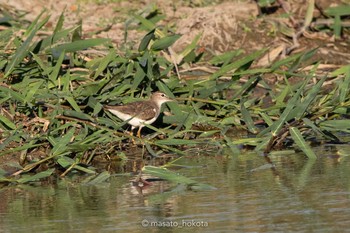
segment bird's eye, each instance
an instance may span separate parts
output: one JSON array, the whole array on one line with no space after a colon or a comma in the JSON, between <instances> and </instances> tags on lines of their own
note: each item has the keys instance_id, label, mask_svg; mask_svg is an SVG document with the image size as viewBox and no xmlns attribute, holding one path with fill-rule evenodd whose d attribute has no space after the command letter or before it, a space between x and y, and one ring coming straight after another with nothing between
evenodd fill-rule
<instances>
[{"instance_id":1,"label":"bird's eye","mask_svg":"<svg viewBox=\"0 0 350 233\"><path fill-rule=\"evenodd\" d=\"M166 95L164 94L160 95L163 97L166 97Z\"/></svg>"}]
</instances>

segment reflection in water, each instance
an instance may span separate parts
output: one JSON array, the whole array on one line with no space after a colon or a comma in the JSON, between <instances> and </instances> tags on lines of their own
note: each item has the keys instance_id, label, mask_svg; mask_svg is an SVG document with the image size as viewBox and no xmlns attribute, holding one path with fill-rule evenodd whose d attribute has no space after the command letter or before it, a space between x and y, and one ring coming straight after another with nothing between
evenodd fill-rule
<instances>
[{"instance_id":1,"label":"reflection in water","mask_svg":"<svg viewBox=\"0 0 350 233\"><path fill-rule=\"evenodd\" d=\"M3 187L0 191L1 198L0 207L0 232L22 232L31 230L38 232L115 232L125 230L136 232L181 232L185 231L206 232L284 232L288 231L315 232L344 232L350 224L350 160L346 157L339 159L321 158L315 161L306 160L302 155L274 155L268 158L253 153L237 156L199 156L185 157L176 163L194 167L176 170L181 174L203 183L209 184L217 188L217 190L195 192L186 190L184 186L158 181L140 190L130 184L133 177L125 175L114 175L108 182L98 185L85 185L68 178L59 181L53 185L44 185L40 184Z\"/></svg>"}]
</instances>

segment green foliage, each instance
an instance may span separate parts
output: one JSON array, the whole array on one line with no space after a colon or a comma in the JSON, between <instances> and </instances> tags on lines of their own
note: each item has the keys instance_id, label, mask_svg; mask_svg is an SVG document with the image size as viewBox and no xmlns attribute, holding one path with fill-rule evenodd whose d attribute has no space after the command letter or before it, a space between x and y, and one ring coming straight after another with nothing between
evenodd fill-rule
<instances>
[{"instance_id":1,"label":"green foliage","mask_svg":"<svg viewBox=\"0 0 350 233\"><path fill-rule=\"evenodd\" d=\"M154 22L136 14L135 18L146 32L137 49L121 53L111 43L108 39L81 39L77 34L81 25L68 29L62 28L64 17L62 13L52 34L45 37L39 37L38 33L49 18L41 19L41 15L28 27L22 38L15 37L14 28L3 31L0 36L14 38L5 46L12 49L13 53L7 54L2 46L0 61L2 71L0 91L0 102L5 113L0 116L0 129L3 133L4 140L0 146L0 155L20 152L25 156L35 150L43 150L47 152L47 157L32 161L22 168L23 172L33 171L39 166L51 160L58 168L63 170L62 176L72 171L93 175L89 183L94 184L108 179L110 174L104 173L99 176L89 163L96 153L111 156L118 156L118 152L123 149L116 147L116 143L127 144L129 139L133 139L144 147L151 155L156 156L163 152L172 152L180 155L187 154L184 149L205 144L217 147L228 147L233 154L239 153L239 145L253 146L258 150L269 152L280 147L298 146L310 159L316 157L308 143L308 139L315 134L326 140L339 140L335 132L349 133L349 122L341 116L349 113L350 100L349 96L350 74L348 66L340 68L329 76L320 77L313 83L318 64L308 73L303 73L302 70L316 50L296 54L262 68L252 68L252 64L267 52L267 48L238 58L244 51L231 51L213 57L210 61L210 66L214 71L205 78L182 79L177 69L200 61L200 56L196 52L200 34L181 52L175 54L170 47L181 37L163 28L159 28ZM120 104L130 102L149 94L157 89L177 98L178 102L166 104L173 115L163 117L163 123L174 124L166 127L145 126L155 132L151 136L138 139L122 131L125 124L108 112L103 111L103 104ZM257 137L233 140L227 133L229 129L244 129ZM39 173L31 178L22 178L16 181L2 177L3 182L30 182L52 175L54 170L50 169L45 173ZM275 74L284 78L284 82L278 83L273 88L264 81L264 75ZM260 87L273 99L267 108L264 104L264 96L253 97L252 92ZM170 180L175 178L173 174L168 177L168 172L151 167L144 170ZM340 77L330 92L324 92L323 88L324 83L334 77ZM194 181L181 178L181 182L187 185ZM289 78L299 78L301 82L291 83ZM89 55L83 53L89 48ZM310 24L310 17L305 21ZM263 128L258 127L258 120ZM162 134L166 137L160 140Z\"/></svg>"},{"instance_id":2,"label":"green foliage","mask_svg":"<svg viewBox=\"0 0 350 233\"><path fill-rule=\"evenodd\" d=\"M325 12L329 17L333 18L333 27L334 33L337 38L340 38L342 30L342 18L340 17L346 18L344 17L349 17L350 13L350 5L338 5L340 6L330 7L325 10Z\"/></svg>"},{"instance_id":3,"label":"green foliage","mask_svg":"<svg viewBox=\"0 0 350 233\"><path fill-rule=\"evenodd\" d=\"M270 6L271 4L275 3L275 0L258 0L258 2L259 6L264 7Z\"/></svg>"}]
</instances>

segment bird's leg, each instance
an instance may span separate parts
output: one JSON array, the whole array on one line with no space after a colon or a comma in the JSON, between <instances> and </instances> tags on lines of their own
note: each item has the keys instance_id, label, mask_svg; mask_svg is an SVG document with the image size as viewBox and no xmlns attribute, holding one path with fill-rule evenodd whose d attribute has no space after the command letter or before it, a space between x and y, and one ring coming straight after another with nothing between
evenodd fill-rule
<instances>
[{"instance_id":1,"label":"bird's leg","mask_svg":"<svg viewBox=\"0 0 350 233\"><path fill-rule=\"evenodd\" d=\"M136 146L136 143L134 139L133 132L135 128L133 127L132 127L130 132L131 140L134 146L135 144Z\"/></svg>"},{"instance_id":2,"label":"bird's leg","mask_svg":"<svg viewBox=\"0 0 350 233\"><path fill-rule=\"evenodd\" d=\"M142 126L140 126L137 132L137 137L140 138L141 138L141 132Z\"/></svg>"}]
</instances>

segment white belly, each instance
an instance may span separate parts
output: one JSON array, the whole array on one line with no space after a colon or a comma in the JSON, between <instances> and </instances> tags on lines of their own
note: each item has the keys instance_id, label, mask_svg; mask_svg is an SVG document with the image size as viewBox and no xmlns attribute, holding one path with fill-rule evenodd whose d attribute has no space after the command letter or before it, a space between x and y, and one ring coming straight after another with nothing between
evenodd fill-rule
<instances>
[{"instance_id":1,"label":"white belly","mask_svg":"<svg viewBox=\"0 0 350 233\"><path fill-rule=\"evenodd\" d=\"M151 119L147 121L137 118L137 116L133 117L130 117L130 115L125 114L119 111L111 109L108 110L119 118L124 121L128 121L126 122L134 127L139 127L141 125L148 124L152 124L156 119L156 117Z\"/></svg>"}]
</instances>

